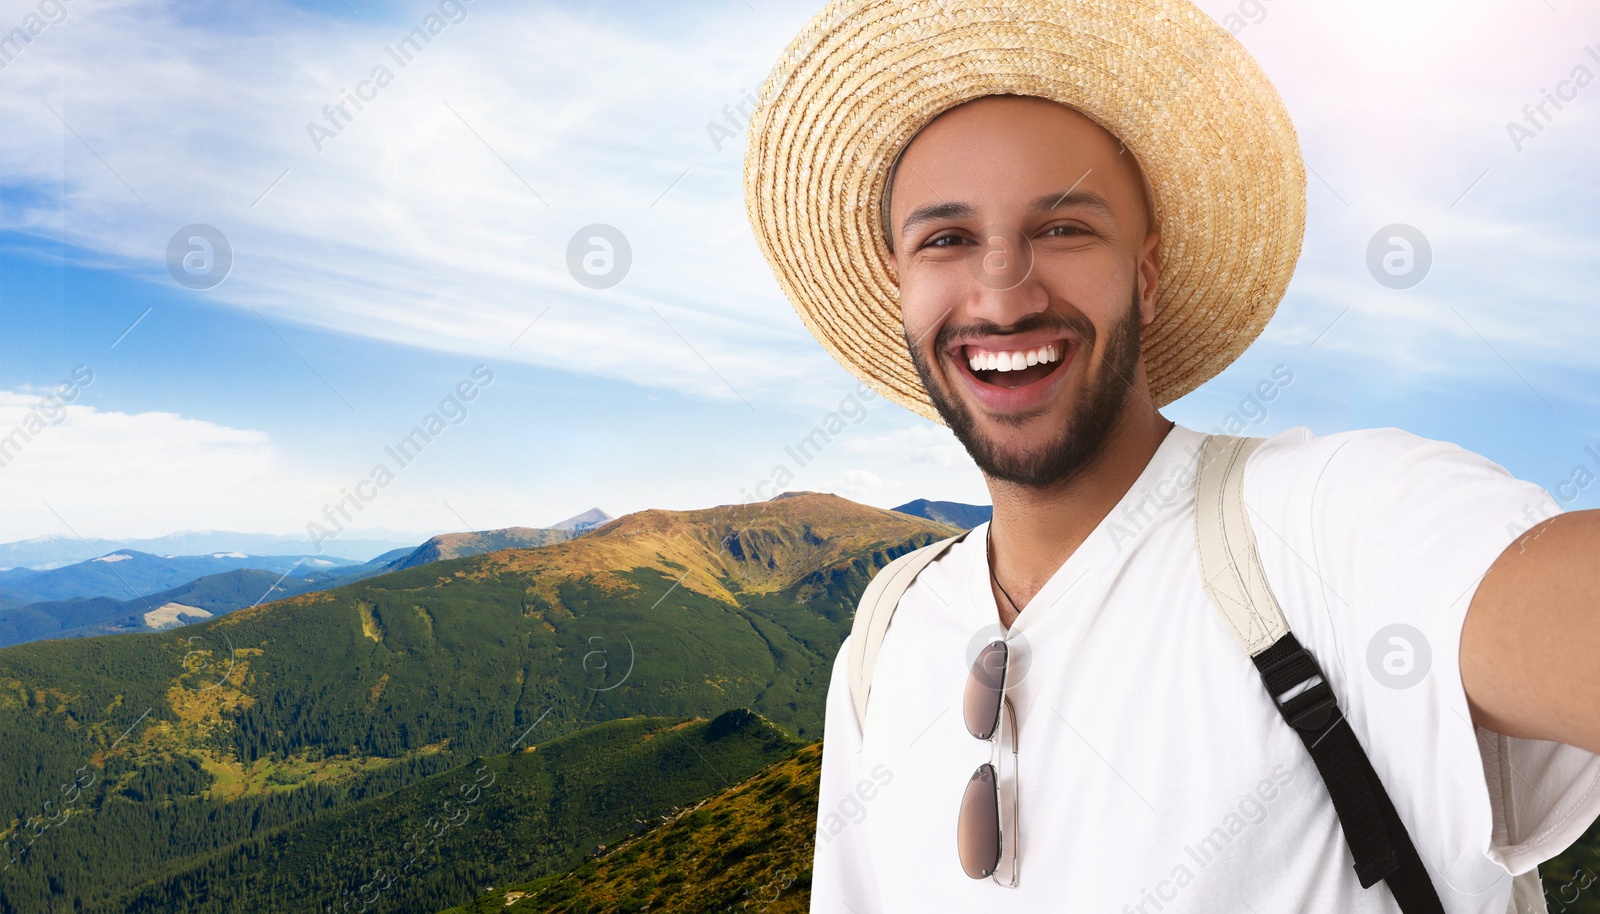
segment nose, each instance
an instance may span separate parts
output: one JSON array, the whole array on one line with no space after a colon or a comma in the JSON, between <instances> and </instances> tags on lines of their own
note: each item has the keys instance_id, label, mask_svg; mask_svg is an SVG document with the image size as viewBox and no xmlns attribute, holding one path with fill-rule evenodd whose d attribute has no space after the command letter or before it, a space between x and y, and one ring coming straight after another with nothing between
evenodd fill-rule
<instances>
[{"instance_id":1,"label":"nose","mask_svg":"<svg viewBox=\"0 0 1600 914\"><path fill-rule=\"evenodd\" d=\"M1013 227L997 225L984 228L978 239L980 243L969 257L969 267L973 280L968 307L970 317L986 319L1007 327L1031 314L1044 311L1049 305L1048 295L1035 272L1032 246L1026 234Z\"/></svg>"}]
</instances>

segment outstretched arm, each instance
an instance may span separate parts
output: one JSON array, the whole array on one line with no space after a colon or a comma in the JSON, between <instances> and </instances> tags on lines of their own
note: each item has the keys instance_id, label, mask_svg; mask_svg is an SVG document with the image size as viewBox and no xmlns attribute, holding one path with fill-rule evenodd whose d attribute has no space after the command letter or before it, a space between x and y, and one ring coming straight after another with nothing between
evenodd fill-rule
<instances>
[{"instance_id":1,"label":"outstretched arm","mask_svg":"<svg viewBox=\"0 0 1600 914\"><path fill-rule=\"evenodd\" d=\"M1460 672L1474 724L1513 737L1559 741L1600 755L1600 511L1590 510L1559 515L1533 528L1508 547L1487 572L1471 603L1461 632Z\"/></svg>"}]
</instances>

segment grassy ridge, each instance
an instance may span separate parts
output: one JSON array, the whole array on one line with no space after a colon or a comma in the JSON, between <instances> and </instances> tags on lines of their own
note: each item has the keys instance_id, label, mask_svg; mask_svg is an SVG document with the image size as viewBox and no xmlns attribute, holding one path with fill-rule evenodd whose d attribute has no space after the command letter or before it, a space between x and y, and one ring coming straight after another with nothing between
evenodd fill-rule
<instances>
[{"instance_id":1,"label":"grassy ridge","mask_svg":"<svg viewBox=\"0 0 1600 914\"><path fill-rule=\"evenodd\" d=\"M450 909L442 914L614 914L625 914L645 910L667 914L756 914L803 914L808 910L822 744L813 743L751 778L561 874L495 888L466 905Z\"/></svg>"},{"instance_id":2,"label":"grassy ridge","mask_svg":"<svg viewBox=\"0 0 1600 914\"><path fill-rule=\"evenodd\" d=\"M570 530L545 528L511 527L493 530L442 534L432 537L395 563L396 570L448 559L464 557L499 550L536 548L572 539L577 534Z\"/></svg>"},{"instance_id":3,"label":"grassy ridge","mask_svg":"<svg viewBox=\"0 0 1600 914\"><path fill-rule=\"evenodd\" d=\"M440 914L625 914L647 910L653 914L805 914L809 909L822 743L812 743L731 790L724 791L562 874L508 884ZM1549 914L1600 914L1600 825L1599 821L1565 852L1539 865Z\"/></svg>"},{"instance_id":4,"label":"grassy ridge","mask_svg":"<svg viewBox=\"0 0 1600 914\"><path fill-rule=\"evenodd\" d=\"M243 843L178 872L169 873L99 910L133 914L338 911L399 912L430 910L515 876L562 871L595 847L617 841L641 824L751 775L794 751L801 743L752 712L735 709L711 721L634 718L603 723L547 743L484 759L418 782L389 795L346 806L298 827L283 829Z\"/></svg>"}]
</instances>

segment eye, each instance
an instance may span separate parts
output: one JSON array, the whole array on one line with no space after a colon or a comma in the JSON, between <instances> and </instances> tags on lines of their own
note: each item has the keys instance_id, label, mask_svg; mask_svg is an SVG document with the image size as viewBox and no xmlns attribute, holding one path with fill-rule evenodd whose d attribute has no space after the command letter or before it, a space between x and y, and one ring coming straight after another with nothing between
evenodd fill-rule
<instances>
[{"instance_id":1,"label":"eye","mask_svg":"<svg viewBox=\"0 0 1600 914\"><path fill-rule=\"evenodd\" d=\"M1042 233L1046 237L1068 237L1088 235L1094 234L1091 230L1077 225L1066 224L1054 226Z\"/></svg>"},{"instance_id":2,"label":"eye","mask_svg":"<svg viewBox=\"0 0 1600 914\"><path fill-rule=\"evenodd\" d=\"M956 233L946 233L944 234L935 236L923 244L922 247L950 247L957 246L969 243L968 239Z\"/></svg>"}]
</instances>

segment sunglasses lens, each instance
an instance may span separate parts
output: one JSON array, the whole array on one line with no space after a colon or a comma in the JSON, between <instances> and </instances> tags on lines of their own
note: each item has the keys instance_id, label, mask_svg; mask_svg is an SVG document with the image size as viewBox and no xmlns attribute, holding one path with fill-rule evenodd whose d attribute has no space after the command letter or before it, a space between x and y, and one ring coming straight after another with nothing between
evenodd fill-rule
<instances>
[{"instance_id":1,"label":"sunglasses lens","mask_svg":"<svg viewBox=\"0 0 1600 914\"><path fill-rule=\"evenodd\" d=\"M986 646L977 657L970 671L965 694L964 715L967 728L975 738L990 739L997 727L1007 663L1007 644L1003 641L995 641Z\"/></svg>"},{"instance_id":2,"label":"sunglasses lens","mask_svg":"<svg viewBox=\"0 0 1600 914\"><path fill-rule=\"evenodd\" d=\"M977 769L969 782L963 795L958 823L958 850L963 870L972 879L985 879L996 871L1000 858L1000 834L997 783L995 769L986 762Z\"/></svg>"}]
</instances>

